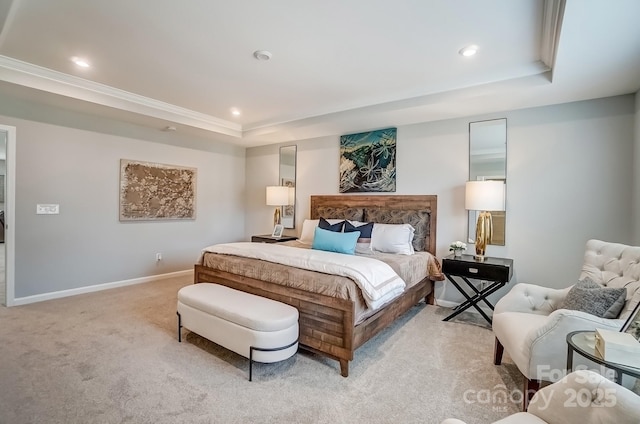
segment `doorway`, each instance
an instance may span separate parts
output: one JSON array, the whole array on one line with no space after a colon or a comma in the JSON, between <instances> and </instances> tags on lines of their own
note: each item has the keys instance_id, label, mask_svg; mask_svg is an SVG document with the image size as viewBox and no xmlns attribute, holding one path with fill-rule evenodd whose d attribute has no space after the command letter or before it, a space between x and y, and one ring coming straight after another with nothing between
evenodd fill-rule
<instances>
[{"instance_id":1,"label":"doorway","mask_svg":"<svg viewBox=\"0 0 640 424\"><path fill-rule=\"evenodd\" d=\"M11 306L15 303L14 270L14 226L15 220L14 216L15 204L15 161L16 139L16 128L0 124L0 305Z\"/></svg>"}]
</instances>

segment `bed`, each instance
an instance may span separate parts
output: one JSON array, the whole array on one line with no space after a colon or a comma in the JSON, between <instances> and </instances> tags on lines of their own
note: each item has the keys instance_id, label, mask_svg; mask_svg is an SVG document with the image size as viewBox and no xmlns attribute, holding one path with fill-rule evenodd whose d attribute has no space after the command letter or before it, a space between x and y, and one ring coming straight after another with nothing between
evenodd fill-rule
<instances>
[{"instance_id":1,"label":"bed","mask_svg":"<svg viewBox=\"0 0 640 424\"><path fill-rule=\"evenodd\" d=\"M268 278L256 273L245 272L244 261L259 261L260 265L267 266L264 262L257 259L235 258L231 267L217 270L215 258L202 259L216 253L204 253L199 263L195 265L194 283L212 282L279 301L295 307L299 310L300 347L304 349L339 361L341 375L347 378L349 371L349 361L353 360L356 349L362 345L423 299L433 305L433 282L444 279L435 256L436 240L437 196L433 195L319 195L310 197L310 219L348 219L356 221L396 224L408 223L417 228L413 244L417 251L425 251L430 258L429 271L425 277L409 286L398 296L377 310L362 314L362 302L356 298L344 299L329 293L311 291L295 286L295 281L305 278L300 270L289 269L284 265L273 264ZM294 280L289 286L277 280L279 274L283 280ZM300 278L284 278L289 275L300 276ZM315 271L303 271L311 274ZM340 286L349 286L348 282Z\"/></svg>"}]
</instances>

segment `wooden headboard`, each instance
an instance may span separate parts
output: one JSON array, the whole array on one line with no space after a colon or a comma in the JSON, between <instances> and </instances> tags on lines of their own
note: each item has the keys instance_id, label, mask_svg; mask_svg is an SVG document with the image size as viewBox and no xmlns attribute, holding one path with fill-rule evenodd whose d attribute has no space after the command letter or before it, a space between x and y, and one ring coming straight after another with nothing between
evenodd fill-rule
<instances>
[{"instance_id":1,"label":"wooden headboard","mask_svg":"<svg viewBox=\"0 0 640 424\"><path fill-rule=\"evenodd\" d=\"M429 230L425 238L425 250L435 255L436 249L437 195L313 195L310 199L310 219L319 219L320 217L318 210L323 207L340 208L371 208L401 210L430 211L429 216Z\"/></svg>"}]
</instances>

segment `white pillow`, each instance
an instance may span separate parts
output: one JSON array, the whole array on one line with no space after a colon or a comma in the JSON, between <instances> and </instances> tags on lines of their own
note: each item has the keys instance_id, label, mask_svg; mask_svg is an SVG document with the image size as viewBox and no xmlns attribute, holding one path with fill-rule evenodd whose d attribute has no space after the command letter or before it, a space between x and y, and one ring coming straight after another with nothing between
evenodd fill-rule
<instances>
[{"instance_id":1,"label":"white pillow","mask_svg":"<svg viewBox=\"0 0 640 424\"><path fill-rule=\"evenodd\" d=\"M302 227L301 234L298 240L299 242L307 244L312 244L314 239L315 230L319 223L319 219L312 220L308 219L304 219ZM332 225L344 221L343 219L326 219Z\"/></svg>"},{"instance_id":2,"label":"white pillow","mask_svg":"<svg viewBox=\"0 0 640 424\"><path fill-rule=\"evenodd\" d=\"M414 249L412 243L414 237L415 229L409 224L383 224L375 223L373 228L371 240L371 250L380 252L410 255L414 254Z\"/></svg>"},{"instance_id":3,"label":"white pillow","mask_svg":"<svg viewBox=\"0 0 640 424\"><path fill-rule=\"evenodd\" d=\"M357 226L361 226L367 224L367 222L364 222L352 220L347 220L347 222L348 222L354 226L359 227Z\"/></svg>"}]
</instances>

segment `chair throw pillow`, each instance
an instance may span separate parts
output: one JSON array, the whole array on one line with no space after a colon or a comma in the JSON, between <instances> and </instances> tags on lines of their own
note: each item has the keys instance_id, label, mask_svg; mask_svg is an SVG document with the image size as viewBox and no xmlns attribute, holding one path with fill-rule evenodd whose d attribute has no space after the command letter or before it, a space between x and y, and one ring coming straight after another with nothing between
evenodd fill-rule
<instances>
[{"instance_id":1,"label":"chair throw pillow","mask_svg":"<svg viewBox=\"0 0 640 424\"><path fill-rule=\"evenodd\" d=\"M582 311L602 318L613 319L617 318L624 306L626 299L626 288L606 288L588 278L577 282L569 291L560 308L565 309Z\"/></svg>"}]
</instances>

